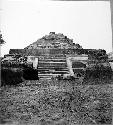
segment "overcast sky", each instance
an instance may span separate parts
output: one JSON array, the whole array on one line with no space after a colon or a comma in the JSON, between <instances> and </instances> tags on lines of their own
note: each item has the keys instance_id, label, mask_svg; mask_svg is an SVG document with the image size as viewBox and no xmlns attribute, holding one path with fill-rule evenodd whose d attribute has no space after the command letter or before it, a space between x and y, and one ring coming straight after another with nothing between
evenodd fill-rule
<instances>
[{"instance_id":1,"label":"overcast sky","mask_svg":"<svg viewBox=\"0 0 113 125\"><path fill-rule=\"evenodd\" d=\"M37 0L0 0L0 11L1 19L0 28L2 32L3 36L3 37L6 42L1 48L1 55L8 54L10 48L14 49L23 48L34 42L38 39L45 35L48 35L50 31L51 32L62 33L67 36L71 39L73 39L75 43L79 43L83 48L104 49L108 52L112 52L112 38L111 25L111 21L110 2L106 1L57 1Z\"/></svg>"}]
</instances>

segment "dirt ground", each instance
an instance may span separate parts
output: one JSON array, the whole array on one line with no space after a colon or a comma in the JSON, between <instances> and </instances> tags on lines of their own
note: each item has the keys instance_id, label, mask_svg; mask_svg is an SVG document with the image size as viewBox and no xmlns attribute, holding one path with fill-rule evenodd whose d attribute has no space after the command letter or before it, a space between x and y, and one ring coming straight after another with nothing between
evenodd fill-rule
<instances>
[{"instance_id":1,"label":"dirt ground","mask_svg":"<svg viewBox=\"0 0 113 125\"><path fill-rule=\"evenodd\" d=\"M11 86L1 87L0 90L0 125L82 125L82 124L86 125L91 124L89 125L96 124L112 124L112 120L113 98L113 84L90 85L89 84L85 85L79 85L78 86L77 81L66 81L60 80L62 81L54 80L37 80L33 81L26 81L17 86Z\"/></svg>"}]
</instances>

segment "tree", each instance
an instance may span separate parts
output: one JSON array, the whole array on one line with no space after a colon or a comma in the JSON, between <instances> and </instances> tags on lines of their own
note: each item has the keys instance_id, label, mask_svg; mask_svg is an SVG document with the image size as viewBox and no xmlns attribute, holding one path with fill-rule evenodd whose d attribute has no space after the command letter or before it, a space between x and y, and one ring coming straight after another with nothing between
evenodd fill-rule
<instances>
[{"instance_id":1,"label":"tree","mask_svg":"<svg viewBox=\"0 0 113 125\"><path fill-rule=\"evenodd\" d=\"M5 42L2 37L1 31L0 33L0 45L4 44Z\"/></svg>"},{"instance_id":2,"label":"tree","mask_svg":"<svg viewBox=\"0 0 113 125\"><path fill-rule=\"evenodd\" d=\"M76 49L82 49L82 45L81 47L78 43L76 45L74 42L74 47L75 45Z\"/></svg>"}]
</instances>

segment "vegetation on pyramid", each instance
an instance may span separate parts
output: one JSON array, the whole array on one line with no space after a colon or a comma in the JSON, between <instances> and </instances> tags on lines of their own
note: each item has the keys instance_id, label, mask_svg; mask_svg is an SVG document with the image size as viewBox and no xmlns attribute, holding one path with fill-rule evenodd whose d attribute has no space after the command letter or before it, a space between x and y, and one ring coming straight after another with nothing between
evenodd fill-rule
<instances>
[{"instance_id":1,"label":"vegetation on pyramid","mask_svg":"<svg viewBox=\"0 0 113 125\"><path fill-rule=\"evenodd\" d=\"M54 48L59 49L70 49L68 48L75 49L82 49L82 47L78 44L73 43L73 40L68 38L69 37L65 36L62 34L61 33L55 34L55 32L50 32L49 35L46 35L39 39L35 42L31 44L25 48L23 49L43 49L41 48L50 49L56 49Z\"/></svg>"}]
</instances>

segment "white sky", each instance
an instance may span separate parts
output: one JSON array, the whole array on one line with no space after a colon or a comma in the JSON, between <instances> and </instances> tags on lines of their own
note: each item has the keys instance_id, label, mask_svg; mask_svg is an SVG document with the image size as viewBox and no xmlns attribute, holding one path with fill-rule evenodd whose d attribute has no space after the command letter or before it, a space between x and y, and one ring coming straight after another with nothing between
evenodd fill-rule
<instances>
[{"instance_id":1,"label":"white sky","mask_svg":"<svg viewBox=\"0 0 113 125\"><path fill-rule=\"evenodd\" d=\"M1 47L1 55L7 54L9 53L9 49L14 49L23 48L34 42L38 39L44 36L49 34L49 32L63 33L63 34L68 36L69 38L74 40L75 43L79 43L84 48L100 49L104 49L108 52L112 51L112 38L111 25L111 21L110 2L106 1L58 1L36 0L0 0L0 11L1 19L0 28L3 35L3 39L7 42Z\"/></svg>"}]
</instances>

